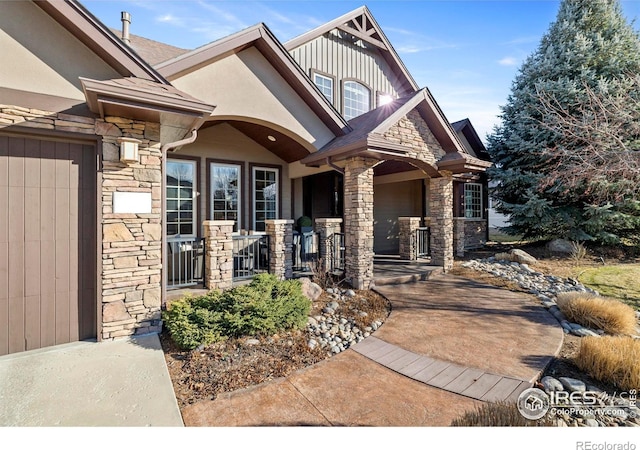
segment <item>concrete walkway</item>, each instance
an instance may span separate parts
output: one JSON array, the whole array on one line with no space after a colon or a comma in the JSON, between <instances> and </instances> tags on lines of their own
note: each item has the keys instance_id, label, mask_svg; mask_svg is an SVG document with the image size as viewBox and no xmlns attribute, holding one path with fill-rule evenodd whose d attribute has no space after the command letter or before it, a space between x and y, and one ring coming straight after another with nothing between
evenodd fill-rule
<instances>
[{"instance_id":1,"label":"concrete walkway","mask_svg":"<svg viewBox=\"0 0 640 450\"><path fill-rule=\"evenodd\" d=\"M157 334L109 342L79 342L0 357L0 426L184 426L181 417Z\"/></svg>"},{"instance_id":2,"label":"concrete walkway","mask_svg":"<svg viewBox=\"0 0 640 450\"><path fill-rule=\"evenodd\" d=\"M556 320L531 297L451 276L439 275L425 281L380 287L379 291L391 301L392 311L384 325L371 337L341 354L295 373L288 378L219 396L215 401L201 401L184 409L183 418L187 426L292 426L296 425L389 426L448 426L451 420L485 401L513 399L538 376L562 345L563 333Z\"/></svg>"}]
</instances>

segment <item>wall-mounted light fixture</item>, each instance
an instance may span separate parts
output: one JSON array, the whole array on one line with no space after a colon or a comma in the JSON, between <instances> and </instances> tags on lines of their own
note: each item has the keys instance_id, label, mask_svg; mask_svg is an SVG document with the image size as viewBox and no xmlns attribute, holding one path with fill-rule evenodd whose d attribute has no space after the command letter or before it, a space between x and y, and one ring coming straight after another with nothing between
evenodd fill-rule
<instances>
[{"instance_id":1,"label":"wall-mounted light fixture","mask_svg":"<svg viewBox=\"0 0 640 450\"><path fill-rule=\"evenodd\" d=\"M138 139L123 137L118 138L118 142L120 145L120 161L128 164L132 163L136 163L140 161L139 154L139 144L142 142Z\"/></svg>"}]
</instances>

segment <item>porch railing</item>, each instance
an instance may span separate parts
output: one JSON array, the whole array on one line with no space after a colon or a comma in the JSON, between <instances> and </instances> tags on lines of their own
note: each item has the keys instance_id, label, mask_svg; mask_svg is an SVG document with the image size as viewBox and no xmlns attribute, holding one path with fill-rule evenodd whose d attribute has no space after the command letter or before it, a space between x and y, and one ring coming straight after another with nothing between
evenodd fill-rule
<instances>
[{"instance_id":1,"label":"porch railing","mask_svg":"<svg viewBox=\"0 0 640 450\"><path fill-rule=\"evenodd\" d=\"M333 235L329 237L327 244L327 251L329 260L327 263L328 270L332 273L345 271L345 237L344 233L333 233Z\"/></svg>"},{"instance_id":2,"label":"porch railing","mask_svg":"<svg viewBox=\"0 0 640 450\"><path fill-rule=\"evenodd\" d=\"M253 278L256 274L269 272L269 260L270 256L269 239L268 235L235 235L232 237L233 245L233 280L235 281Z\"/></svg>"},{"instance_id":3,"label":"porch railing","mask_svg":"<svg viewBox=\"0 0 640 450\"><path fill-rule=\"evenodd\" d=\"M417 259L429 257L431 255L430 246L430 227L420 227L416 229L416 247L415 245Z\"/></svg>"},{"instance_id":4,"label":"porch railing","mask_svg":"<svg viewBox=\"0 0 640 450\"><path fill-rule=\"evenodd\" d=\"M293 239L293 271L300 272L310 272L312 269L312 264L316 262L319 256L318 243L319 235L313 231L302 233L294 232Z\"/></svg>"},{"instance_id":5,"label":"porch railing","mask_svg":"<svg viewBox=\"0 0 640 450\"><path fill-rule=\"evenodd\" d=\"M190 237L173 237L167 239L168 252L167 279L167 289L174 289L191 286L203 283L204 277L204 238Z\"/></svg>"}]
</instances>

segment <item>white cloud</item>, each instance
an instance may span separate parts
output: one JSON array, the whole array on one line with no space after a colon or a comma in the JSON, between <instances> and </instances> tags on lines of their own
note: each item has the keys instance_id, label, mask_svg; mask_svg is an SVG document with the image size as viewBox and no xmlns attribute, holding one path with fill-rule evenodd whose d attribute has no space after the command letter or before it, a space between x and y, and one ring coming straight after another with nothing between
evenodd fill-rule
<instances>
[{"instance_id":1,"label":"white cloud","mask_svg":"<svg viewBox=\"0 0 640 450\"><path fill-rule=\"evenodd\" d=\"M169 13L162 15L155 18L156 21L161 23L165 23L177 26L184 26L185 22L185 18L181 18Z\"/></svg>"},{"instance_id":2,"label":"white cloud","mask_svg":"<svg viewBox=\"0 0 640 450\"><path fill-rule=\"evenodd\" d=\"M518 65L518 61L516 58L512 57L505 57L498 61L498 65L499 64L503 66L514 66Z\"/></svg>"}]
</instances>

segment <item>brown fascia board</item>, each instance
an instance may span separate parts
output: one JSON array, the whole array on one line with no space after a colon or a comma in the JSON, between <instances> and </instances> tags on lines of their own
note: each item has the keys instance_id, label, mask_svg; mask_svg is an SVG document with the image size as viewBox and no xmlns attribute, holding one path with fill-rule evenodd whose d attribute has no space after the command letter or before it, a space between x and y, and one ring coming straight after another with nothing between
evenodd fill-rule
<instances>
[{"instance_id":1,"label":"brown fascia board","mask_svg":"<svg viewBox=\"0 0 640 450\"><path fill-rule=\"evenodd\" d=\"M148 79L164 84L170 83L164 78L118 38L94 16L85 8L75 0L39 0L33 2L43 10L124 77L131 76Z\"/></svg>"},{"instance_id":2,"label":"brown fascia board","mask_svg":"<svg viewBox=\"0 0 640 450\"><path fill-rule=\"evenodd\" d=\"M271 32L265 24L261 23L247 29L206 45L155 66L158 71L169 79L173 80L233 53L237 53L251 46L255 46L269 61L280 74L295 90L336 136L344 135L352 130L346 121L312 82L282 45Z\"/></svg>"},{"instance_id":3,"label":"brown fascia board","mask_svg":"<svg viewBox=\"0 0 640 450\"><path fill-rule=\"evenodd\" d=\"M439 170L445 170L454 173L462 173L471 172L476 173L483 172L487 169L492 166L492 163L471 156L467 154L452 153L447 155L437 162L437 166Z\"/></svg>"},{"instance_id":4,"label":"brown fascia board","mask_svg":"<svg viewBox=\"0 0 640 450\"><path fill-rule=\"evenodd\" d=\"M312 166L322 165L326 163L327 158L339 160L344 159L350 156L355 156L361 152L366 151L368 143L366 137L342 147L338 147L325 151L318 151L307 156L300 161L303 165Z\"/></svg>"},{"instance_id":5,"label":"brown fascia board","mask_svg":"<svg viewBox=\"0 0 640 450\"><path fill-rule=\"evenodd\" d=\"M129 87L114 85L110 83L93 80L84 78L80 78L88 105L94 113L103 114L101 103L129 104L134 108L139 108L143 107L159 111L207 117L212 113L215 107L193 99L179 97L146 90Z\"/></svg>"},{"instance_id":6,"label":"brown fascia board","mask_svg":"<svg viewBox=\"0 0 640 450\"><path fill-rule=\"evenodd\" d=\"M404 78L407 82L408 87L407 92L418 91L419 87L392 45L382 29L373 16L371 12L366 6L362 6L337 18L286 42L284 46L287 51L291 51L317 38L334 29L339 28L345 23L355 18L360 15L365 14L380 36L386 49L380 52L382 56L392 69L396 76Z\"/></svg>"},{"instance_id":7,"label":"brown fascia board","mask_svg":"<svg viewBox=\"0 0 640 450\"><path fill-rule=\"evenodd\" d=\"M260 28L259 24L207 44L154 66L157 71L169 80L174 80L198 69L207 64L214 62L231 54L240 52L251 45L261 37Z\"/></svg>"},{"instance_id":8,"label":"brown fascia board","mask_svg":"<svg viewBox=\"0 0 640 450\"><path fill-rule=\"evenodd\" d=\"M426 102L429 106L429 111L440 126L440 130L442 134L442 139L435 132L434 134L441 144L447 142L451 145L445 146L443 144L443 149L447 152L457 152L462 154L466 154L464 147L457 134L444 114L444 113L432 95L429 89L425 87L424 89Z\"/></svg>"},{"instance_id":9,"label":"brown fascia board","mask_svg":"<svg viewBox=\"0 0 640 450\"><path fill-rule=\"evenodd\" d=\"M464 147L458 138L455 131L447 120L444 114L427 88L423 88L415 94L412 99L407 102L373 130L373 133L383 134L385 132L413 109L417 108L423 118L430 128L436 138L447 153L456 152L465 153Z\"/></svg>"}]
</instances>

